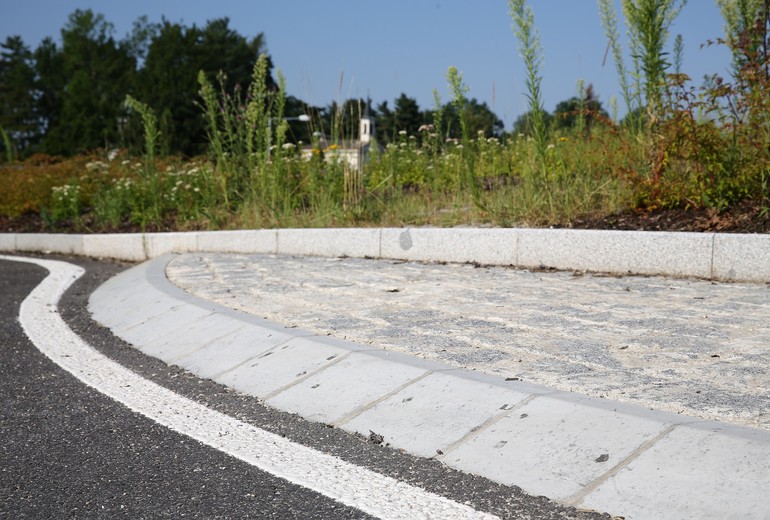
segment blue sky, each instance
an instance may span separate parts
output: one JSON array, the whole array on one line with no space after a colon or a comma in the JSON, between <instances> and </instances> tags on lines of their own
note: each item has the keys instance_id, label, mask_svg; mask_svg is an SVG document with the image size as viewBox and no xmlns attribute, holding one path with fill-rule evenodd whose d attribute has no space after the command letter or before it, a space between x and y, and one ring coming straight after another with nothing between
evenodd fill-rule
<instances>
[{"instance_id":1,"label":"blue sky","mask_svg":"<svg viewBox=\"0 0 770 520\"><path fill-rule=\"evenodd\" d=\"M33 49L47 35L59 41L59 32L74 9L93 9L114 25L116 39L124 38L139 15L147 15L152 22L164 18L187 25L203 25L210 19L229 16L232 28L248 38L263 31L273 63L287 76L288 92L311 104L323 106L334 100L370 96L376 104L386 99L391 104L403 92L416 99L422 109L433 106L433 89L437 89L445 101L450 98L444 75L451 64L462 72L471 96L487 103L510 129L517 116L526 111L524 67L519 55L506 0L332 0L317 3L308 0L238 1L120 0L0 0L0 40L17 33ZM601 24L596 0L530 0L544 53L542 71L545 108L551 112L558 102L575 94L578 78L592 84L606 108L611 95L620 98L615 68L610 55L602 67L607 43ZM728 74L730 54L722 45L701 49L701 44L723 35L723 23L715 0L690 0L671 30L671 40L681 32L685 45L683 71L700 84L704 73ZM616 10L621 21L620 0L616 0Z\"/></svg>"}]
</instances>

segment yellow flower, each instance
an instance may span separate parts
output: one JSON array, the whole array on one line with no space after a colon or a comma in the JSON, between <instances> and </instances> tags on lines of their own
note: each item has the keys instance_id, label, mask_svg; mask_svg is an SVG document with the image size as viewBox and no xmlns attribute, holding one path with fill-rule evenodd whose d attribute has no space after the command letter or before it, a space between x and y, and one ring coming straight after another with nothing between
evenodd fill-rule
<instances>
[{"instance_id":1,"label":"yellow flower","mask_svg":"<svg viewBox=\"0 0 770 520\"><path fill-rule=\"evenodd\" d=\"M559 137L558 141L559 140L561 142L565 142L569 140L567 137Z\"/></svg>"}]
</instances>

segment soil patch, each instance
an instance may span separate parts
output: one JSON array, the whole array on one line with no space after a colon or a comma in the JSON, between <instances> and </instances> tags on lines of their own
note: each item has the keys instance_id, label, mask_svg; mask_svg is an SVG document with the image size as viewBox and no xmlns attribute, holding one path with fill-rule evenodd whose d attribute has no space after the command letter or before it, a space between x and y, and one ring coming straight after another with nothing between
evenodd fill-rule
<instances>
[{"instance_id":1,"label":"soil patch","mask_svg":"<svg viewBox=\"0 0 770 520\"><path fill-rule=\"evenodd\" d=\"M759 201L746 200L720 212L715 209L705 208L690 208L631 210L616 214L580 218L564 225L553 225L560 228L655 231L742 233L770 233L770 208L764 207ZM46 222L36 213L28 213L18 217L0 216L0 232L31 233L61 233L92 232L97 227L86 218L77 228L71 221L51 225ZM103 233L119 233L142 232L141 226L129 222L105 229L99 229ZM146 227L143 231L152 232L181 231L175 226L173 218L169 218L165 223ZM196 229L187 227L187 231Z\"/></svg>"}]
</instances>

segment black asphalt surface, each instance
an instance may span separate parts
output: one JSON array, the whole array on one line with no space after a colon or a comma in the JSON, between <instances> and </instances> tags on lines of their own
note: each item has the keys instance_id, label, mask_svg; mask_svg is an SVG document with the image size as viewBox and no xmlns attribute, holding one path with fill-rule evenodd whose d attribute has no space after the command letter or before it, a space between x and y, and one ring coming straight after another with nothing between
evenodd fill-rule
<instances>
[{"instance_id":1,"label":"black asphalt surface","mask_svg":"<svg viewBox=\"0 0 770 520\"><path fill-rule=\"evenodd\" d=\"M17 320L20 303L47 273L38 266L0 260L0 518L305 518L333 519L370 518L363 513L271 475L155 423L81 383L41 354L25 336ZM265 407L259 401L141 354L90 319L86 299L96 287L129 265L75 258L47 257L73 262L86 268L86 274L64 295L59 311L69 326L88 343L139 374L196 401L294 441L505 518L608 518L555 504L544 497L530 497L515 487L508 487L450 469L436 461L415 458L357 436Z\"/></svg>"}]
</instances>

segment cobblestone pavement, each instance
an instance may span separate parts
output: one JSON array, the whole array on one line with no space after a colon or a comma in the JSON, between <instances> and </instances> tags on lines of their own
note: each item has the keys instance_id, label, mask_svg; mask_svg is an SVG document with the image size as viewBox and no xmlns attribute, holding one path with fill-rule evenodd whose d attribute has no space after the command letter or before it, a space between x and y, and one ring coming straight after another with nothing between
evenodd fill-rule
<instances>
[{"instance_id":1,"label":"cobblestone pavement","mask_svg":"<svg viewBox=\"0 0 770 520\"><path fill-rule=\"evenodd\" d=\"M166 273L172 282L194 295L287 325L495 375L667 411L770 430L770 284L743 284L633 276L616 277L565 272L537 272L499 267L478 267L471 265L409 263L384 260L205 253L180 255L170 263Z\"/></svg>"}]
</instances>

